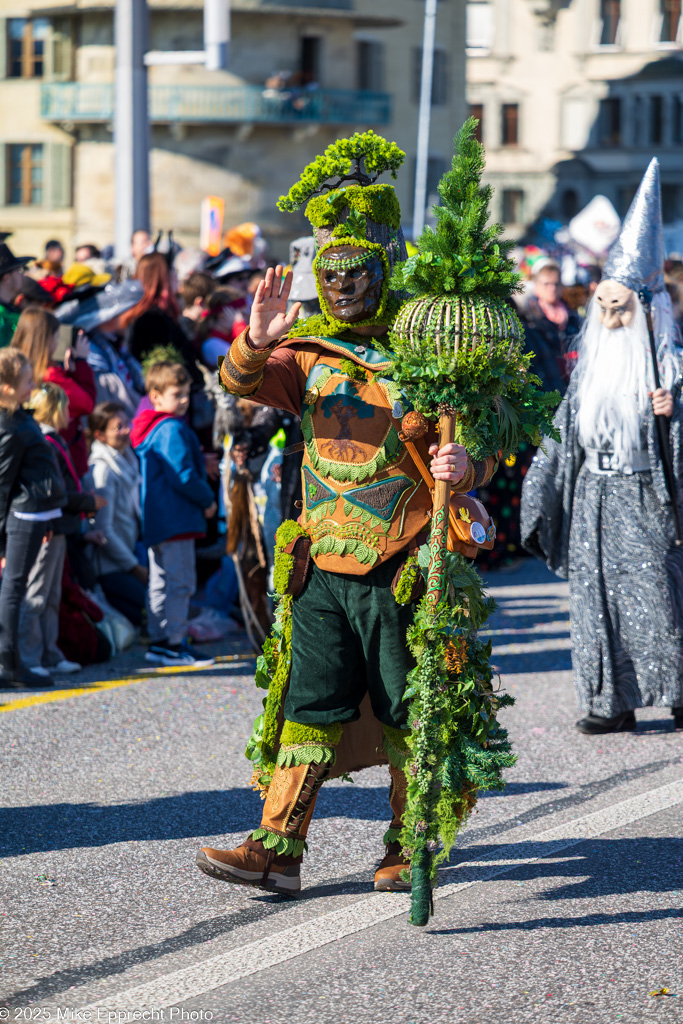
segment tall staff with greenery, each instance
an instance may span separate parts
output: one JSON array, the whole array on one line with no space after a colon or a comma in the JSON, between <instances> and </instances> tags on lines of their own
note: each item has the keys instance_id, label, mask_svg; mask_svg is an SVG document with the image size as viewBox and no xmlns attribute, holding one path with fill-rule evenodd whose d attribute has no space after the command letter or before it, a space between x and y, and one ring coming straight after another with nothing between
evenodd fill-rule
<instances>
[{"instance_id":1,"label":"tall staff with greenery","mask_svg":"<svg viewBox=\"0 0 683 1024\"><path fill-rule=\"evenodd\" d=\"M560 396L539 391L540 381L528 372L531 357L523 352L523 332L510 299L520 280L509 254L514 242L501 240L501 225L487 226L492 188L481 184L485 151L474 137L477 121L471 117L456 138L452 169L441 179L435 229L426 228L417 241L419 252L396 268L390 287L413 295L400 310L389 339L393 379L424 418L439 421L439 447L455 440L475 459L514 453L522 440L539 446L544 435L556 436L551 419ZM412 892L411 923L427 924L438 862L446 858L457 833L482 788L502 788L501 770L515 762L505 733L495 722L497 708L513 702L509 696L494 694L489 659L491 647L476 636L494 606L483 594L480 578L470 563L447 550L449 514L466 519L466 509L450 509L450 483L436 480L428 561L423 567L428 585L407 638L417 661L407 692L413 701L409 717L412 730L408 808L401 840L411 859Z\"/></svg>"}]
</instances>

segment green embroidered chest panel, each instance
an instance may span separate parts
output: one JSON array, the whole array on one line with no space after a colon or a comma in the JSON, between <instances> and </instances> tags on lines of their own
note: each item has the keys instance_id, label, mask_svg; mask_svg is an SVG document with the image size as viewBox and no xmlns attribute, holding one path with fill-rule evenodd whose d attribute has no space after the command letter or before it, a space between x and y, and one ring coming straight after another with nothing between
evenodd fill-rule
<instances>
[{"instance_id":1,"label":"green embroidered chest panel","mask_svg":"<svg viewBox=\"0 0 683 1024\"><path fill-rule=\"evenodd\" d=\"M301 427L305 443L302 471L303 510L300 521L313 540L311 555L322 569L360 575L407 546L426 525L432 497L399 437L402 416L411 408L394 383L381 375L382 362L372 363L372 350L363 345L363 366L345 357L343 343L335 342L338 352L326 348L307 376ZM427 446L423 441L421 455L428 461Z\"/></svg>"}]
</instances>

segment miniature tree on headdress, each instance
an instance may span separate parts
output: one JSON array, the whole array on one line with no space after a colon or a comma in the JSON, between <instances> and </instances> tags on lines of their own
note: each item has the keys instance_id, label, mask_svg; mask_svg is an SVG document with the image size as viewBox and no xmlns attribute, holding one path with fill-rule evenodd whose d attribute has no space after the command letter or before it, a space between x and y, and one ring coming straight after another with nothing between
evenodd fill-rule
<instances>
[{"instance_id":1,"label":"miniature tree on headdress","mask_svg":"<svg viewBox=\"0 0 683 1024\"><path fill-rule=\"evenodd\" d=\"M299 181L290 188L288 195L279 197L277 207L284 212L294 212L311 197L326 191L335 191L348 181L363 186L371 186L383 172L390 171L394 179L405 158L405 154L396 143L391 143L369 130L363 133L356 133L348 139L338 139L302 171ZM336 176L338 180L333 183L328 180Z\"/></svg>"}]
</instances>

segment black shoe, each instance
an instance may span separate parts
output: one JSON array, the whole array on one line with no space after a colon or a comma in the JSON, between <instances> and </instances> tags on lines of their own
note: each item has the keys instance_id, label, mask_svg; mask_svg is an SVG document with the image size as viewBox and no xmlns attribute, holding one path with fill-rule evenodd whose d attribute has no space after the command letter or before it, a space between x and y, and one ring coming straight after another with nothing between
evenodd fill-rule
<instances>
[{"instance_id":1,"label":"black shoe","mask_svg":"<svg viewBox=\"0 0 683 1024\"><path fill-rule=\"evenodd\" d=\"M151 644L145 656L145 662L164 667L175 667L208 668L214 664L214 659L197 656L186 643L171 645L164 642L156 642Z\"/></svg>"},{"instance_id":2,"label":"black shoe","mask_svg":"<svg viewBox=\"0 0 683 1024\"><path fill-rule=\"evenodd\" d=\"M681 729L683 730L683 707L674 707L671 709L674 720L674 727L676 730Z\"/></svg>"},{"instance_id":3,"label":"black shoe","mask_svg":"<svg viewBox=\"0 0 683 1024\"><path fill-rule=\"evenodd\" d=\"M608 718L590 714L576 722L576 728L581 732L588 735L593 735L617 732L633 731L636 727L636 719L633 711L627 711L621 714Z\"/></svg>"},{"instance_id":4,"label":"black shoe","mask_svg":"<svg viewBox=\"0 0 683 1024\"><path fill-rule=\"evenodd\" d=\"M0 689L22 689L26 688L37 689L42 689L50 687L54 685L54 681L51 677L39 675L23 667L15 669L10 669L0 665Z\"/></svg>"}]
</instances>

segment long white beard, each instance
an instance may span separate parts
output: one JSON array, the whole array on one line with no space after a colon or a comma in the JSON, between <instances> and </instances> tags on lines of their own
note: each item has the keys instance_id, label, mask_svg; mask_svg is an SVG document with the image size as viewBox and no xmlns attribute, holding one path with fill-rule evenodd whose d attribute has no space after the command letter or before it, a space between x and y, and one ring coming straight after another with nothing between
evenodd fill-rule
<instances>
[{"instance_id":1,"label":"long white beard","mask_svg":"<svg viewBox=\"0 0 683 1024\"><path fill-rule=\"evenodd\" d=\"M640 303L636 301L636 310L632 322L626 327L610 330L603 327L599 322L597 304L593 302L582 334L579 358L574 372L578 379L576 395L578 402L578 416L577 421L579 440L584 448L611 449L618 456L620 465L628 464L630 454L642 448L641 429L649 400L648 394L654 387L646 319Z\"/></svg>"}]
</instances>

